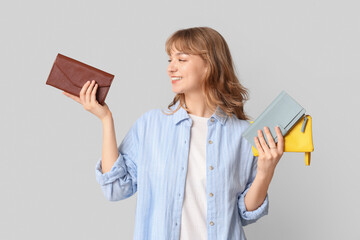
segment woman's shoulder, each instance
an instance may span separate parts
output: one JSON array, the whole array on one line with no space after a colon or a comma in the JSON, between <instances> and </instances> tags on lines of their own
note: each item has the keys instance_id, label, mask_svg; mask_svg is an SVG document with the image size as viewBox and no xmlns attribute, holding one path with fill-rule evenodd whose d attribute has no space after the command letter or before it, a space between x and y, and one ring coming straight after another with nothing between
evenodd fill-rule
<instances>
[{"instance_id":1,"label":"woman's shoulder","mask_svg":"<svg viewBox=\"0 0 360 240\"><path fill-rule=\"evenodd\" d=\"M161 110L163 109L157 108L153 108L151 109L150 109L143 113L140 117L143 118L148 118L159 117L164 114L162 112Z\"/></svg>"},{"instance_id":2,"label":"woman's shoulder","mask_svg":"<svg viewBox=\"0 0 360 240\"><path fill-rule=\"evenodd\" d=\"M230 123L231 124L236 126L237 127L242 129L243 130L244 130L249 127L250 123L250 121L242 119L237 118L235 115L234 113L232 118L229 117L228 119Z\"/></svg>"},{"instance_id":3,"label":"woman's shoulder","mask_svg":"<svg viewBox=\"0 0 360 240\"><path fill-rule=\"evenodd\" d=\"M157 121L155 122L161 123L161 122L169 120L169 115L164 114L164 110L161 108L152 108L143 113L138 119L137 121L145 123L152 122Z\"/></svg>"}]
</instances>

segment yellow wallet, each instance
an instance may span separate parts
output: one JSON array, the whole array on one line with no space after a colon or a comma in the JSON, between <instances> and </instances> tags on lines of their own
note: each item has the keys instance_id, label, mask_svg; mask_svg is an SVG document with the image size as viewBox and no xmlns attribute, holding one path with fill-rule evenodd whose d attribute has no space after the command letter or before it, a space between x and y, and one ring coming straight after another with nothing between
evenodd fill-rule
<instances>
[{"instance_id":1,"label":"yellow wallet","mask_svg":"<svg viewBox=\"0 0 360 240\"><path fill-rule=\"evenodd\" d=\"M314 151L312 135L312 119L310 115L305 115L304 120L297 122L284 137L284 152L305 152L305 163L308 167L310 164L311 156L311 152ZM253 145L252 150L255 157L259 155L257 150ZM253 124L253 121L249 122Z\"/></svg>"}]
</instances>

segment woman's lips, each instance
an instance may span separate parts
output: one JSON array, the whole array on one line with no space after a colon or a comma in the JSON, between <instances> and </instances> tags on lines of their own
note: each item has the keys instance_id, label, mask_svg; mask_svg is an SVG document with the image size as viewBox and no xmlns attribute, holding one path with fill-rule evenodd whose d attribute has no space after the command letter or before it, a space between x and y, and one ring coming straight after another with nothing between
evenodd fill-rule
<instances>
[{"instance_id":1,"label":"woman's lips","mask_svg":"<svg viewBox=\"0 0 360 240\"><path fill-rule=\"evenodd\" d=\"M172 85L173 84L181 80L183 78L181 77L175 76L177 77L173 76L171 77L172 81Z\"/></svg>"},{"instance_id":2,"label":"woman's lips","mask_svg":"<svg viewBox=\"0 0 360 240\"><path fill-rule=\"evenodd\" d=\"M172 80L172 82L171 80L172 84L176 83L182 80Z\"/></svg>"}]
</instances>

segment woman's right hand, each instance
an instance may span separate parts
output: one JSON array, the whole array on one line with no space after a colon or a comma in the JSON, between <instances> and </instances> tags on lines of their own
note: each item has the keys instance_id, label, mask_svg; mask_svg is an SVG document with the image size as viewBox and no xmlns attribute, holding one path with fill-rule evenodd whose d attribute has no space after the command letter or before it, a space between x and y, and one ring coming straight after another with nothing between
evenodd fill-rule
<instances>
[{"instance_id":1,"label":"woman's right hand","mask_svg":"<svg viewBox=\"0 0 360 240\"><path fill-rule=\"evenodd\" d=\"M79 103L83 105L84 109L92 113L100 119L101 121L106 117L111 115L111 112L105 101L103 105L99 104L97 100L96 99L96 92L98 87L98 83L96 85L94 80L91 81L93 82L88 81L84 84L80 92L80 98L64 91L63 94L71 98Z\"/></svg>"}]
</instances>

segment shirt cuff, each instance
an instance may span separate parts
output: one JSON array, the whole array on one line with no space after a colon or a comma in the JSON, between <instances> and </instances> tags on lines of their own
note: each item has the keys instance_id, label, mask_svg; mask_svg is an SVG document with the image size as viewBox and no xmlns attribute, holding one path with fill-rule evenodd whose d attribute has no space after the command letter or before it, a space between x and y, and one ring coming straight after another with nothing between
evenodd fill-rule
<instances>
[{"instance_id":1,"label":"shirt cuff","mask_svg":"<svg viewBox=\"0 0 360 240\"><path fill-rule=\"evenodd\" d=\"M117 179L126 175L127 171L127 168L124 162L123 156L119 153L119 155L117 159L113 165L110 171L105 173L102 173L101 162L101 157L96 164L95 169L96 178L97 182L101 185L105 185L113 182Z\"/></svg>"},{"instance_id":2,"label":"shirt cuff","mask_svg":"<svg viewBox=\"0 0 360 240\"><path fill-rule=\"evenodd\" d=\"M238 202L239 212L240 210L240 215L242 219L247 221L254 222L260 218L261 217L268 214L269 202L268 198L268 194L266 194L266 197L263 203L256 209L252 211L248 211L246 210L245 201L245 196L249 189L248 187L240 196L240 198Z\"/></svg>"}]
</instances>

